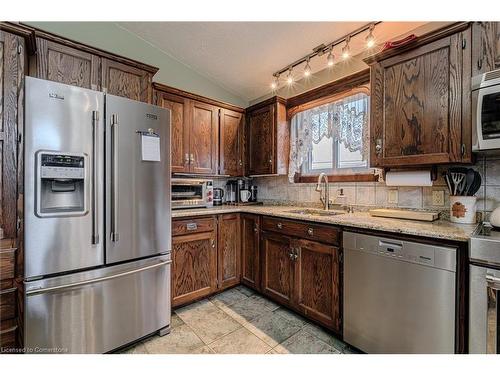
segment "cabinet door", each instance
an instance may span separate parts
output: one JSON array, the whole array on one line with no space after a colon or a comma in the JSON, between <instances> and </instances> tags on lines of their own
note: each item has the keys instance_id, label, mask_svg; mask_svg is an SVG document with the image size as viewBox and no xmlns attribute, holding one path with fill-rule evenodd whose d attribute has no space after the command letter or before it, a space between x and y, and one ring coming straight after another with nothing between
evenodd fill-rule
<instances>
[{"instance_id":1,"label":"cabinet door","mask_svg":"<svg viewBox=\"0 0 500 375\"><path fill-rule=\"evenodd\" d=\"M371 166L385 166L424 165L455 162L464 162L470 160L470 89L466 83L470 83L470 29L441 39L377 63L372 66L371 73L372 94L371 101Z\"/></svg>"},{"instance_id":2,"label":"cabinet door","mask_svg":"<svg viewBox=\"0 0 500 375\"><path fill-rule=\"evenodd\" d=\"M172 305L173 307L188 303L208 295L216 291L217 284L216 247L216 231L200 233L173 237L172 242L172 258L173 262L172 271Z\"/></svg>"},{"instance_id":3,"label":"cabinet door","mask_svg":"<svg viewBox=\"0 0 500 375\"><path fill-rule=\"evenodd\" d=\"M249 175L273 174L275 170L274 168L275 150L274 144L275 128L275 105L270 105L251 112L248 116L248 171Z\"/></svg>"},{"instance_id":4,"label":"cabinet door","mask_svg":"<svg viewBox=\"0 0 500 375\"><path fill-rule=\"evenodd\" d=\"M171 172L189 172L189 128L188 124L189 118L189 102L187 99L174 95L157 91L157 105L171 110Z\"/></svg>"},{"instance_id":5,"label":"cabinet door","mask_svg":"<svg viewBox=\"0 0 500 375\"><path fill-rule=\"evenodd\" d=\"M324 324L340 333L341 329L340 294L340 272L339 249L333 246L324 244L317 242L299 239L295 242L294 247L297 257L294 262L295 263L294 278L295 283L294 294L294 304L303 314Z\"/></svg>"},{"instance_id":6,"label":"cabinet door","mask_svg":"<svg viewBox=\"0 0 500 375\"><path fill-rule=\"evenodd\" d=\"M291 243L291 239L287 236L267 232L263 232L262 237L262 246L261 250L262 262L262 292L280 303L287 305L291 305L292 301L293 285L293 265Z\"/></svg>"},{"instance_id":7,"label":"cabinet door","mask_svg":"<svg viewBox=\"0 0 500 375\"><path fill-rule=\"evenodd\" d=\"M152 103L152 75L148 72L119 62L104 58L102 58L102 86L105 91L110 94L148 103Z\"/></svg>"},{"instance_id":8,"label":"cabinet door","mask_svg":"<svg viewBox=\"0 0 500 375\"><path fill-rule=\"evenodd\" d=\"M239 214L227 214L223 215L219 215L218 226L218 271L219 289L223 289L240 283L241 273L241 263L240 259L241 255L240 228L240 219Z\"/></svg>"},{"instance_id":9,"label":"cabinet door","mask_svg":"<svg viewBox=\"0 0 500 375\"><path fill-rule=\"evenodd\" d=\"M259 216L250 214L241 214L241 246L242 268L241 283L258 290L260 289L259 244Z\"/></svg>"},{"instance_id":10,"label":"cabinet door","mask_svg":"<svg viewBox=\"0 0 500 375\"><path fill-rule=\"evenodd\" d=\"M218 116L219 112L217 107L192 100L191 105L190 138L190 151L191 159L190 172L204 174L216 174L218 165Z\"/></svg>"},{"instance_id":11,"label":"cabinet door","mask_svg":"<svg viewBox=\"0 0 500 375\"><path fill-rule=\"evenodd\" d=\"M100 58L90 53L41 38L36 38L37 53L34 58L36 63L36 71L30 73L39 78L75 86L96 90L100 89Z\"/></svg>"},{"instance_id":12,"label":"cabinet door","mask_svg":"<svg viewBox=\"0 0 500 375\"><path fill-rule=\"evenodd\" d=\"M225 109L221 109L220 116L220 133L219 137L220 141L219 170L220 174L235 176L241 176L243 171L242 139L243 125L243 114Z\"/></svg>"},{"instance_id":13,"label":"cabinet door","mask_svg":"<svg viewBox=\"0 0 500 375\"><path fill-rule=\"evenodd\" d=\"M472 28L472 76L484 73L493 70L500 69L500 22L474 22Z\"/></svg>"},{"instance_id":14,"label":"cabinet door","mask_svg":"<svg viewBox=\"0 0 500 375\"><path fill-rule=\"evenodd\" d=\"M17 238L17 224L18 162L22 164L22 157L18 158L18 131L22 132L23 126L22 120L23 116L22 104L24 85L24 42L22 38L5 32L0 31L0 145L0 222L6 238Z\"/></svg>"}]
</instances>

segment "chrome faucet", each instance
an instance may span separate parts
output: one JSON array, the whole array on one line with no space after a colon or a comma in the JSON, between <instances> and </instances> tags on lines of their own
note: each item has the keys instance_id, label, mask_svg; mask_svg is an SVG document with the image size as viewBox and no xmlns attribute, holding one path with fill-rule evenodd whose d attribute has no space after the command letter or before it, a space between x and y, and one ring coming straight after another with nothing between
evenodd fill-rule
<instances>
[{"instance_id":1,"label":"chrome faucet","mask_svg":"<svg viewBox=\"0 0 500 375\"><path fill-rule=\"evenodd\" d=\"M320 192L320 201L322 202L324 209L325 210L329 210L329 195L328 178L326 174L324 173L320 173L315 190L319 192ZM322 179L323 181L323 189L321 185ZM324 187L324 196L322 193Z\"/></svg>"}]
</instances>

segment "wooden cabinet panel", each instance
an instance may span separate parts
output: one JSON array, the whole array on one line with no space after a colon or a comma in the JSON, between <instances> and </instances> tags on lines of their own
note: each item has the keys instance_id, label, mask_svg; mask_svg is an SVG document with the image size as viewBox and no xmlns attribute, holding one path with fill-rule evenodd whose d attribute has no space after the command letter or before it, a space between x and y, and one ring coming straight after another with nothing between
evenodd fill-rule
<instances>
[{"instance_id":1,"label":"wooden cabinet panel","mask_svg":"<svg viewBox=\"0 0 500 375\"><path fill-rule=\"evenodd\" d=\"M0 323L0 348L13 348L18 347L18 342L17 338L18 334L18 328L17 323L15 319L11 319L9 320L5 320Z\"/></svg>"},{"instance_id":2,"label":"wooden cabinet panel","mask_svg":"<svg viewBox=\"0 0 500 375\"><path fill-rule=\"evenodd\" d=\"M24 39L0 30L0 149L0 220L0 224L4 231L4 236L8 238L17 238L17 223L18 163L23 161L18 159L18 132L22 130L22 125L23 112L22 105L24 85Z\"/></svg>"},{"instance_id":3,"label":"wooden cabinet panel","mask_svg":"<svg viewBox=\"0 0 500 375\"><path fill-rule=\"evenodd\" d=\"M221 109L220 116L220 122L219 145L220 152L219 159L219 173L221 174L233 176L239 176L243 174L243 157L242 144L243 122L243 114L225 109Z\"/></svg>"},{"instance_id":4,"label":"wooden cabinet panel","mask_svg":"<svg viewBox=\"0 0 500 375\"><path fill-rule=\"evenodd\" d=\"M102 70L102 87L107 93L143 102L152 103L152 74L141 69L106 58L101 58Z\"/></svg>"},{"instance_id":5,"label":"wooden cabinet panel","mask_svg":"<svg viewBox=\"0 0 500 375\"><path fill-rule=\"evenodd\" d=\"M241 282L246 285L255 289L260 290L260 260L259 251L260 231L259 224L260 218L258 215L246 214L241 214L241 255L242 261Z\"/></svg>"},{"instance_id":6,"label":"wooden cabinet panel","mask_svg":"<svg viewBox=\"0 0 500 375\"><path fill-rule=\"evenodd\" d=\"M90 53L41 38L36 38L37 47L36 66L36 71L31 73L37 77L57 82L80 87L97 90L100 88L100 58Z\"/></svg>"},{"instance_id":7,"label":"wooden cabinet panel","mask_svg":"<svg viewBox=\"0 0 500 375\"><path fill-rule=\"evenodd\" d=\"M17 290L14 286L13 288L6 289L4 290L0 290L0 320L12 319L16 317L16 300Z\"/></svg>"},{"instance_id":8,"label":"wooden cabinet panel","mask_svg":"<svg viewBox=\"0 0 500 375\"><path fill-rule=\"evenodd\" d=\"M273 233L263 232L262 237L261 258L262 256L262 292L279 302L286 305L291 305L293 292L293 264L291 250L291 239L287 236Z\"/></svg>"},{"instance_id":9,"label":"wooden cabinet panel","mask_svg":"<svg viewBox=\"0 0 500 375\"><path fill-rule=\"evenodd\" d=\"M241 264L240 219L239 214L225 214L223 215L219 215L218 224L218 278L219 282L218 285L219 289L222 289L239 284L241 276Z\"/></svg>"},{"instance_id":10,"label":"wooden cabinet panel","mask_svg":"<svg viewBox=\"0 0 500 375\"><path fill-rule=\"evenodd\" d=\"M500 68L500 22L474 22L472 26L472 76L483 73Z\"/></svg>"},{"instance_id":11,"label":"wooden cabinet panel","mask_svg":"<svg viewBox=\"0 0 500 375\"><path fill-rule=\"evenodd\" d=\"M295 266L294 274L295 286L294 304L300 309L303 314L312 318L341 333L340 290L340 272L339 249L333 246L323 244L306 240L300 239L295 242L295 250L298 257L294 260Z\"/></svg>"},{"instance_id":12,"label":"wooden cabinet panel","mask_svg":"<svg viewBox=\"0 0 500 375\"><path fill-rule=\"evenodd\" d=\"M470 34L468 30L450 35L408 51L375 63L371 68L371 165L381 167L412 165L419 165L470 161L470 90L465 88L470 78Z\"/></svg>"},{"instance_id":13,"label":"wooden cabinet panel","mask_svg":"<svg viewBox=\"0 0 500 375\"><path fill-rule=\"evenodd\" d=\"M195 300L206 296L214 292L217 288L216 243L216 231L200 233L179 236L174 236L172 240L172 306L175 307Z\"/></svg>"},{"instance_id":14,"label":"wooden cabinet panel","mask_svg":"<svg viewBox=\"0 0 500 375\"><path fill-rule=\"evenodd\" d=\"M274 127L275 105L270 105L250 113L248 119L248 154L249 159L248 166L248 173L251 175L273 174L274 147L275 125Z\"/></svg>"},{"instance_id":15,"label":"wooden cabinet panel","mask_svg":"<svg viewBox=\"0 0 500 375\"><path fill-rule=\"evenodd\" d=\"M194 173L209 174L216 174L218 167L218 121L219 109L214 106L200 102L192 101L191 110L190 132L189 136L190 152L192 156L191 161L190 172Z\"/></svg>"},{"instance_id":16,"label":"wooden cabinet panel","mask_svg":"<svg viewBox=\"0 0 500 375\"><path fill-rule=\"evenodd\" d=\"M176 173L189 172L189 127L187 126L190 115L189 108L189 101L182 97L166 93L160 91L156 91L157 99L157 105L170 110L171 112L171 172Z\"/></svg>"}]
</instances>

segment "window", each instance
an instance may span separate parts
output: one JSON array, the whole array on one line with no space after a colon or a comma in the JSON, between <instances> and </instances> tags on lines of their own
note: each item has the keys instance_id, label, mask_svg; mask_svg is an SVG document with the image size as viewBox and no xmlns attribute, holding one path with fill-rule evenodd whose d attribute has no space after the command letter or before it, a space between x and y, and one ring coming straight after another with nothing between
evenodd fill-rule
<instances>
[{"instance_id":1,"label":"window","mask_svg":"<svg viewBox=\"0 0 500 375\"><path fill-rule=\"evenodd\" d=\"M369 168L368 155L369 97L367 88L359 88L326 100L321 101L315 105L293 115L291 122L291 148L289 177L297 182L297 177L317 176L322 172L332 176L345 176L341 179L346 181L346 176L351 175L357 176L353 181L359 180L359 175L373 175L373 170Z\"/></svg>"}]
</instances>

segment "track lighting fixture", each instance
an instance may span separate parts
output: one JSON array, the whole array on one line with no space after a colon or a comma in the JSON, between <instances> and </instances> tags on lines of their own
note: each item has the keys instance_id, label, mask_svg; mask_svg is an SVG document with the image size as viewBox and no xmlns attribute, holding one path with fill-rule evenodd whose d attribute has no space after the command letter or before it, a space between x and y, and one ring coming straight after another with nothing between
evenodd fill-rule
<instances>
[{"instance_id":1,"label":"track lighting fixture","mask_svg":"<svg viewBox=\"0 0 500 375\"><path fill-rule=\"evenodd\" d=\"M375 26L373 23L370 27L369 32L366 38L365 37L366 43L368 48L372 48L375 44L375 39L373 35L373 31Z\"/></svg>"},{"instance_id":2,"label":"track lighting fixture","mask_svg":"<svg viewBox=\"0 0 500 375\"><path fill-rule=\"evenodd\" d=\"M350 57L350 48L349 44L350 40L350 36L347 36L345 40L345 45L342 49L342 55L343 59L346 59Z\"/></svg>"},{"instance_id":3,"label":"track lighting fixture","mask_svg":"<svg viewBox=\"0 0 500 375\"><path fill-rule=\"evenodd\" d=\"M287 83L288 85L292 85L294 81L294 79L292 73L292 67L290 67L288 72L287 79Z\"/></svg>"},{"instance_id":4,"label":"track lighting fixture","mask_svg":"<svg viewBox=\"0 0 500 375\"><path fill-rule=\"evenodd\" d=\"M306 61L306 64L304 70L304 75L305 77L309 77L311 74L311 68L309 64L309 57Z\"/></svg>"},{"instance_id":5,"label":"track lighting fixture","mask_svg":"<svg viewBox=\"0 0 500 375\"><path fill-rule=\"evenodd\" d=\"M331 67L334 65L334 56L332 52L332 48L330 48L327 58L327 64L330 68Z\"/></svg>"}]
</instances>

